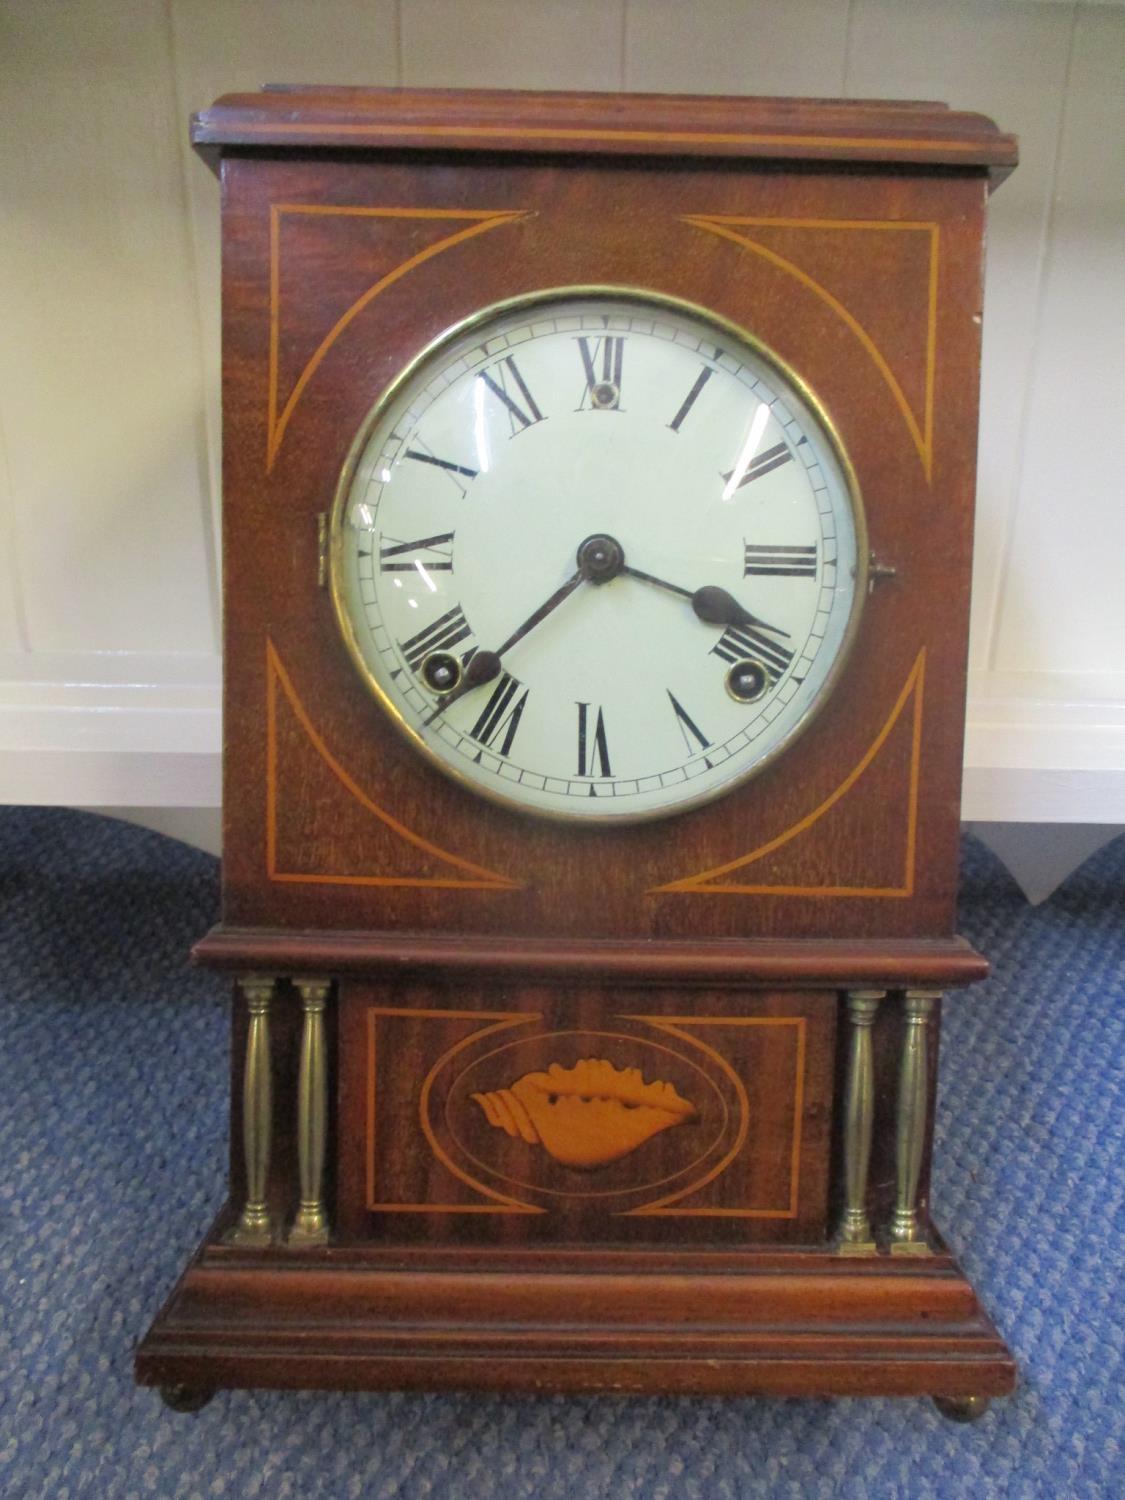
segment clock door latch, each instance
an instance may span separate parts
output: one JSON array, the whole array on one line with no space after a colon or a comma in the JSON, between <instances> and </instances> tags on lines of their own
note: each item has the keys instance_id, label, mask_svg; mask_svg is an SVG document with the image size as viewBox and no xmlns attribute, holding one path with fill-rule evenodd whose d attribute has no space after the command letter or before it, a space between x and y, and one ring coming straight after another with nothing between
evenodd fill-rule
<instances>
[{"instance_id":1,"label":"clock door latch","mask_svg":"<svg viewBox=\"0 0 1125 1500\"><path fill-rule=\"evenodd\" d=\"M897 577L897 568L893 565L880 561L873 551L869 554L868 575L868 592L872 593L877 584Z\"/></svg>"}]
</instances>

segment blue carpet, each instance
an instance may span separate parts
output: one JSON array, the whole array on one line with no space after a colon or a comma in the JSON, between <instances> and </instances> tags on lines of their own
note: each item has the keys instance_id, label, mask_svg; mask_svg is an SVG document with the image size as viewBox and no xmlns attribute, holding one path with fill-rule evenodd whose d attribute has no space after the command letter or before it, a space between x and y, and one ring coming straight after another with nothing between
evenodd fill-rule
<instances>
[{"instance_id":1,"label":"blue carpet","mask_svg":"<svg viewBox=\"0 0 1125 1500\"><path fill-rule=\"evenodd\" d=\"M233 1497L500 1500L739 1500L743 1497L1052 1497L1125 1497L1122 1439L1123 1251L1122 1061L1125 1024L1125 838L1099 853L1041 908L1030 909L1000 865L977 844L966 844L962 931L993 959L994 979L946 1008L935 1191L938 1218L1020 1361L1022 1388L973 1428L946 1423L923 1401L828 1402L222 1393L197 1417L176 1416L131 1383L131 1352L223 1197L227 1031L223 983L185 968L188 946L212 922L218 902L216 862L163 837L92 815L58 810L0 810L0 1494L16 1497Z\"/></svg>"}]
</instances>

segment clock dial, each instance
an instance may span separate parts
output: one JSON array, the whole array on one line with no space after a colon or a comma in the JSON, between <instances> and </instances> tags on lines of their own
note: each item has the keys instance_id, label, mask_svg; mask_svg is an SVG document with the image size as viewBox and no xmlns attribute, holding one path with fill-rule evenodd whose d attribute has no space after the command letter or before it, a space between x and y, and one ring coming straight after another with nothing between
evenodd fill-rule
<instances>
[{"instance_id":1,"label":"clock dial","mask_svg":"<svg viewBox=\"0 0 1125 1500\"><path fill-rule=\"evenodd\" d=\"M765 765L803 728L832 685L850 642L864 593L866 557L859 499L838 445L793 376L745 334L695 308L647 295L576 290L540 294L489 310L442 337L400 376L366 421L341 480L332 521L332 591L343 636L365 681L416 746L471 788L527 811L577 820L635 820L668 814L717 796Z\"/></svg>"}]
</instances>

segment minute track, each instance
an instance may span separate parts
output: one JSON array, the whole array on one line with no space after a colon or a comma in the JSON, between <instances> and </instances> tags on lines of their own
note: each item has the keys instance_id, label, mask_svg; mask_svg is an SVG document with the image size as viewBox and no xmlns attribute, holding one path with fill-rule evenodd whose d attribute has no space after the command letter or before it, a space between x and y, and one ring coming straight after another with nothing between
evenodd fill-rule
<instances>
[{"instance_id":1,"label":"minute track","mask_svg":"<svg viewBox=\"0 0 1125 1500\"><path fill-rule=\"evenodd\" d=\"M599 777L593 781L598 796L609 796L621 800L644 795L644 783L656 782L666 787L690 782L696 777L692 767L718 770L738 753L739 747L752 739L754 726L761 717L760 711L735 733L714 744L709 743L693 719L688 727L685 721L689 719L672 690L666 690L686 746L696 739L699 749L685 760L664 763L633 776ZM546 789L553 798L588 798L592 782L571 777L551 777L532 766L522 766L505 756L495 755L491 772L494 776L515 775L523 782L557 783ZM480 743L467 731L453 731L455 743L461 754L478 763L482 762ZM500 705L501 710L511 705L507 702ZM688 689L681 687L680 692L686 696Z\"/></svg>"}]
</instances>

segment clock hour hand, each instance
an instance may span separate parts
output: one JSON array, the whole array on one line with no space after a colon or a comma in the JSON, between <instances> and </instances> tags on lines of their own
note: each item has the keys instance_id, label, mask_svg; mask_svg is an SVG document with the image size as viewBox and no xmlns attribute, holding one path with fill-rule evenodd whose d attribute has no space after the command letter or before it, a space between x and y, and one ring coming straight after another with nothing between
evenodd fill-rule
<instances>
[{"instance_id":1,"label":"clock hour hand","mask_svg":"<svg viewBox=\"0 0 1125 1500\"><path fill-rule=\"evenodd\" d=\"M698 618L705 623L727 627L751 625L789 639L789 633L759 618L747 610L726 590L718 586L710 585L691 591L626 564L620 569L624 573L664 589L688 600Z\"/></svg>"},{"instance_id":2,"label":"clock hour hand","mask_svg":"<svg viewBox=\"0 0 1125 1500\"><path fill-rule=\"evenodd\" d=\"M581 566L576 572L524 621L495 651L479 650L472 656L457 687L443 696L425 722L426 727L433 723L449 706L467 693L499 676L502 668L501 657L522 639L560 605L581 583L587 575Z\"/></svg>"}]
</instances>

